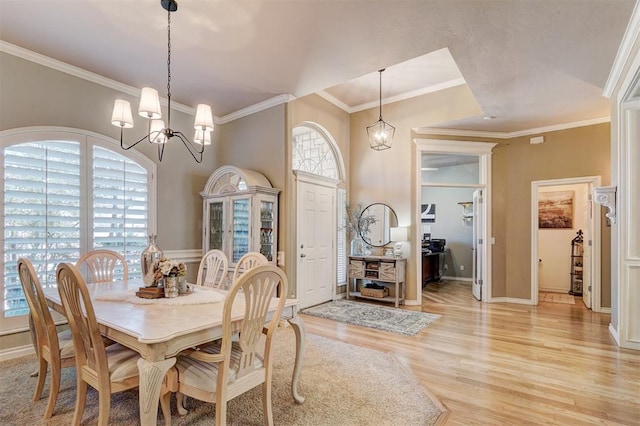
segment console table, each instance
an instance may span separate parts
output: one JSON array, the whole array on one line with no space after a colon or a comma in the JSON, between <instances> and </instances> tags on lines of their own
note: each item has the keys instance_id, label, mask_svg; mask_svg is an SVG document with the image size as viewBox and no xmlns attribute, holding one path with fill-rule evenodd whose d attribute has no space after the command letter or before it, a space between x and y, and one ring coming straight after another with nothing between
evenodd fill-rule
<instances>
[{"instance_id":1,"label":"console table","mask_svg":"<svg viewBox=\"0 0 640 426\"><path fill-rule=\"evenodd\" d=\"M405 291L406 283L405 279L406 259L383 256L349 256L349 280L347 287L346 298L355 297L388 302L393 302L397 308L405 299ZM363 295L358 286L360 282L360 288L368 281L383 285L393 291L393 294L383 297L378 297Z\"/></svg>"}]
</instances>

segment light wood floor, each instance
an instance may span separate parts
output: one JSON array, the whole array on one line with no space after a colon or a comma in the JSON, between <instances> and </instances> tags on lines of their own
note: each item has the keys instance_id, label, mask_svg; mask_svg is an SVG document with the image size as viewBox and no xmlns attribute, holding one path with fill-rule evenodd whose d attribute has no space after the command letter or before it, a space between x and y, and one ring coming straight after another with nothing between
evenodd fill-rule
<instances>
[{"instance_id":1,"label":"light wood floor","mask_svg":"<svg viewBox=\"0 0 640 426\"><path fill-rule=\"evenodd\" d=\"M537 306L514 304L484 304L473 299L469 283L450 282L429 285L423 291L423 311L440 314L441 318L415 336L409 337L341 323L300 314L307 326L307 332L391 353L411 371L450 410L446 425L640 425L640 352L618 348L608 331L610 315L594 313L586 309L581 302L574 305L542 302Z\"/></svg>"}]
</instances>

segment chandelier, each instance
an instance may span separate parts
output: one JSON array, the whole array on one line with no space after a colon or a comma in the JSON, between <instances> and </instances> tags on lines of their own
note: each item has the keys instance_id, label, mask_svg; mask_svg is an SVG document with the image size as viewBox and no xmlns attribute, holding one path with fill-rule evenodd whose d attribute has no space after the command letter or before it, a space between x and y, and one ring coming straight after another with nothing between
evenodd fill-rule
<instances>
[{"instance_id":1,"label":"chandelier","mask_svg":"<svg viewBox=\"0 0 640 426\"><path fill-rule=\"evenodd\" d=\"M379 112L379 120L366 128L370 147L375 150L383 150L391 148L395 131L395 127L390 124L385 122L382 118L382 72L386 70L382 68L379 72L380 77L379 91L380 95Z\"/></svg>"},{"instance_id":2,"label":"chandelier","mask_svg":"<svg viewBox=\"0 0 640 426\"><path fill-rule=\"evenodd\" d=\"M126 146L123 140L123 129L133 127L131 108L128 101L120 99L115 100L112 116L112 124L121 129L120 136L120 143L122 148L127 150L146 140L150 143L157 145L159 162L162 162L165 145L174 137L181 141L197 163L201 163L203 158L204 146L211 144L211 133L214 128L212 112L210 105L201 104L197 105L194 127L195 131L192 143L182 132L171 129L170 119L171 114L171 12L177 11L178 7L176 0L160 0L161 5L167 12L168 57L167 62L167 126L162 119L159 96L156 89L146 87L142 89L138 111L139 115L148 119L148 133L144 137L130 145Z\"/></svg>"}]
</instances>

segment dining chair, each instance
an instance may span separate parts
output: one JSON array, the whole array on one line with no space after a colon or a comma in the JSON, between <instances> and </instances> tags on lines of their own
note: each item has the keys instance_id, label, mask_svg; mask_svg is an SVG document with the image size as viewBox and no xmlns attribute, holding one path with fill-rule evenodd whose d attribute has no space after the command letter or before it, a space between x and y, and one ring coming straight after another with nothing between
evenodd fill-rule
<instances>
[{"instance_id":1,"label":"dining chair","mask_svg":"<svg viewBox=\"0 0 640 426\"><path fill-rule=\"evenodd\" d=\"M226 425L227 402L235 397L252 389L258 385L262 385L264 424L273 425L271 394L272 368L272 346L286 299L288 283L286 276L282 270L272 264L253 267L232 284L223 307L222 338L213 344L199 350L188 350L179 355L173 374L168 374L167 378L176 382L168 383L166 388L177 392L178 409L179 415L186 415L187 411L182 404L182 394L216 405L216 426ZM233 322L234 306L242 300L244 304L244 317L239 327L240 337L237 342L232 339L234 329L238 328ZM163 405L168 405L171 393L167 391L162 392ZM269 308L276 302L276 309L270 312ZM281 297L271 297L278 293Z\"/></svg>"},{"instance_id":2,"label":"dining chair","mask_svg":"<svg viewBox=\"0 0 640 426\"><path fill-rule=\"evenodd\" d=\"M263 265L268 265L269 263L268 259L265 256L258 252L248 252L242 256L237 263L234 269L233 278L234 283L238 277L248 270L256 266Z\"/></svg>"},{"instance_id":3,"label":"dining chair","mask_svg":"<svg viewBox=\"0 0 640 426\"><path fill-rule=\"evenodd\" d=\"M71 333L68 329L58 334L50 311L48 307L40 281L30 260L26 258L20 258L17 263L20 281L30 310L30 328L32 332L32 337L38 360L37 382L33 397L33 401L39 400L41 396L45 382L48 366L51 365L51 379L49 396L44 418L48 419L53 415L60 387L61 375L62 368L75 366L74 351Z\"/></svg>"},{"instance_id":4,"label":"dining chair","mask_svg":"<svg viewBox=\"0 0 640 426\"><path fill-rule=\"evenodd\" d=\"M207 252L203 257L200 263L196 283L201 286L216 288L223 288L227 277L228 261L226 255L220 250L214 249Z\"/></svg>"},{"instance_id":5,"label":"dining chair","mask_svg":"<svg viewBox=\"0 0 640 426\"><path fill-rule=\"evenodd\" d=\"M121 272L123 281L128 279L128 267L125 257L115 251L104 249L97 249L88 252L81 256L75 265L83 274L88 282L97 283L110 282L114 281L116 272Z\"/></svg>"},{"instance_id":6,"label":"dining chair","mask_svg":"<svg viewBox=\"0 0 640 426\"><path fill-rule=\"evenodd\" d=\"M97 390L99 398L99 410L98 425L108 425L111 394L138 387L139 381L137 361L141 358L138 353L117 343L105 347L102 337L99 330L92 301L85 281L77 268L72 263L60 263L57 269L57 283L61 301L72 332L76 363L77 391L73 421L73 425L80 425L86 403L87 385ZM169 407L162 405L165 421L170 418Z\"/></svg>"}]
</instances>

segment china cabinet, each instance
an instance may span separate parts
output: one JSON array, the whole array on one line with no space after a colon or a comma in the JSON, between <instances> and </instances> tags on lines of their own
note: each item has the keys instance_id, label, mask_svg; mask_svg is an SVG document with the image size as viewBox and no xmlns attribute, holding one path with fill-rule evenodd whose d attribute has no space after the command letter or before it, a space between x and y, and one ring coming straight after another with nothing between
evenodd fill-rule
<instances>
[{"instance_id":1,"label":"china cabinet","mask_svg":"<svg viewBox=\"0 0 640 426\"><path fill-rule=\"evenodd\" d=\"M203 254L212 249L218 249L226 254L230 271L232 271L239 259L247 252L254 251L262 253L274 265L277 257L277 241L278 195L280 190L273 187L265 176L255 171L227 165L219 168L210 176L201 195L203 199Z\"/></svg>"}]
</instances>

